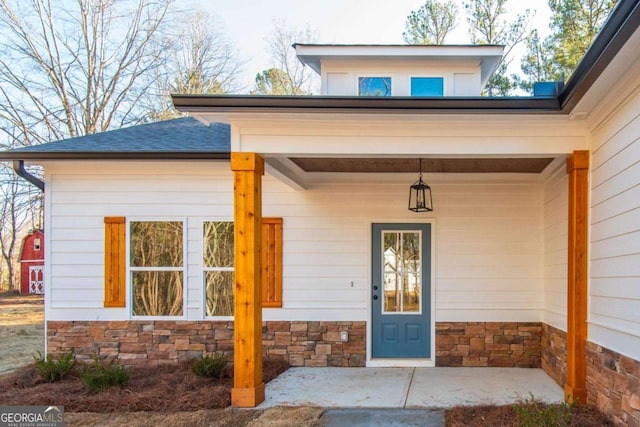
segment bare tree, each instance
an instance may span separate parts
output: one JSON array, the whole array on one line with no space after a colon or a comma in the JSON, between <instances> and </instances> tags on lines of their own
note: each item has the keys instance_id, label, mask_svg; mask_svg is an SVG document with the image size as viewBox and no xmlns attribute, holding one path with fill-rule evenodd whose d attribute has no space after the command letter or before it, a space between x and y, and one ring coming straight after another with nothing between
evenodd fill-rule
<instances>
[{"instance_id":1,"label":"bare tree","mask_svg":"<svg viewBox=\"0 0 640 427\"><path fill-rule=\"evenodd\" d=\"M169 94L218 94L238 92L242 89L238 79L239 71L243 64L235 47L226 35L226 31L218 18L201 11L195 11L190 14L180 29L177 38L174 55L168 60L166 72L159 72L157 79L160 91L163 95L160 101L160 108L152 105L152 118L157 120L177 117L182 114L174 109Z\"/></svg>"},{"instance_id":2,"label":"bare tree","mask_svg":"<svg viewBox=\"0 0 640 427\"><path fill-rule=\"evenodd\" d=\"M132 124L146 119L148 112L142 108L146 97L156 97L154 73L163 67L172 48L173 39L161 35L169 21L174 0L64 0L0 0L0 148L13 148L84 135ZM29 227L41 226L41 193L15 176L7 165L2 165L0 176L0 205L2 262L10 282L15 282L15 259L19 238Z\"/></svg>"},{"instance_id":3,"label":"bare tree","mask_svg":"<svg viewBox=\"0 0 640 427\"><path fill-rule=\"evenodd\" d=\"M0 0L0 24L3 29L0 39L0 122L0 129L18 129L18 134L7 134L9 145L31 145L48 141L89 134L138 122L147 115L139 107L141 99L152 92L154 71L164 65L168 46L160 33L167 20L173 0L160 1L148 0L80 0L70 1L34 0L27 2L16 0Z\"/></svg>"},{"instance_id":4,"label":"bare tree","mask_svg":"<svg viewBox=\"0 0 640 427\"><path fill-rule=\"evenodd\" d=\"M315 43L318 38L317 32L309 27L302 29L288 27L285 21L275 19L273 30L267 41L269 46L273 67L258 74L256 81L258 85L253 93L264 94L278 94L293 95L310 94L317 91L319 86L319 76L312 70L301 63L296 56L292 44L297 43ZM278 93L265 93L261 91L272 87L278 89ZM278 81L260 81L260 79L269 79L276 76ZM281 72L273 71L275 69Z\"/></svg>"}]
</instances>

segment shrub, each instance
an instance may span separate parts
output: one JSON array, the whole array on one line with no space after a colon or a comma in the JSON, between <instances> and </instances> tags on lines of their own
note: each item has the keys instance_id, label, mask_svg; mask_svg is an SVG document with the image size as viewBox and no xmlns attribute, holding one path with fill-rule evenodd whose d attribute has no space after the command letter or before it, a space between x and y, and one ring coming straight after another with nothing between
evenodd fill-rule
<instances>
[{"instance_id":1,"label":"shrub","mask_svg":"<svg viewBox=\"0 0 640 427\"><path fill-rule=\"evenodd\" d=\"M211 355L206 355L199 359L194 359L191 365L192 372L196 375L208 378L221 378L225 372L225 370L227 363L227 359L226 355L220 353L216 353Z\"/></svg>"},{"instance_id":2,"label":"shrub","mask_svg":"<svg viewBox=\"0 0 640 427\"><path fill-rule=\"evenodd\" d=\"M64 352L59 354L55 359L51 353L44 357L42 356L41 352L32 355L34 360L36 369L39 375L47 382L51 383L60 380L69 374L74 368L76 364L73 350L70 352Z\"/></svg>"},{"instance_id":3,"label":"shrub","mask_svg":"<svg viewBox=\"0 0 640 427\"><path fill-rule=\"evenodd\" d=\"M514 410L517 416L521 427L568 427L571 423L572 413L574 404L565 402L559 404L547 405L536 400L532 394L524 402L514 405Z\"/></svg>"},{"instance_id":4,"label":"shrub","mask_svg":"<svg viewBox=\"0 0 640 427\"><path fill-rule=\"evenodd\" d=\"M130 372L124 367L115 362L107 362L100 360L95 356L93 364L85 366L81 372L80 379L84 385L92 391L97 393L102 391L109 387L116 386L123 386L127 384L130 378Z\"/></svg>"}]
</instances>

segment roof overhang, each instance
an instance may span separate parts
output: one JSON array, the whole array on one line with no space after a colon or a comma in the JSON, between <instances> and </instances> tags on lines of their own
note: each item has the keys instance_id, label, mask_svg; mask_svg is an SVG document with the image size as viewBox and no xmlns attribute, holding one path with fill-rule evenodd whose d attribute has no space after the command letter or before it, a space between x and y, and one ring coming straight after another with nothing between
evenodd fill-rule
<instances>
[{"instance_id":1,"label":"roof overhang","mask_svg":"<svg viewBox=\"0 0 640 427\"><path fill-rule=\"evenodd\" d=\"M504 52L504 46L500 45L344 45L322 44L300 44L296 43L293 46L300 61L320 74L323 61L332 61L385 62L401 61L406 62L477 62L481 69L481 75L482 87L486 84L499 65Z\"/></svg>"},{"instance_id":2,"label":"roof overhang","mask_svg":"<svg viewBox=\"0 0 640 427\"><path fill-rule=\"evenodd\" d=\"M352 113L411 114L440 113L458 114L523 113L540 113L547 114L562 112L558 99L551 97L544 98L516 97L495 98L479 97L456 97L434 98L402 97L369 97L301 96L209 95L172 95L174 105L180 111L192 113L227 113L238 112L257 113Z\"/></svg>"}]
</instances>

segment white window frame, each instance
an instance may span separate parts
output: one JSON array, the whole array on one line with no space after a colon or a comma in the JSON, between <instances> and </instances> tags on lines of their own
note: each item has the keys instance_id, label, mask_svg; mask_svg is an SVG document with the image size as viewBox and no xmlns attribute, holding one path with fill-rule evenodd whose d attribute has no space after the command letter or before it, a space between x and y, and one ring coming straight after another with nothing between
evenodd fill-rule
<instances>
[{"instance_id":1,"label":"white window frame","mask_svg":"<svg viewBox=\"0 0 640 427\"><path fill-rule=\"evenodd\" d=\"M228 271L235 272L235 256L234 259L234 266L230 267L207 267L204 263L204 247L205 243L204 234L204 224L207 222L229 222L234 223L233 218L213 218L201 221L200 226L200 236L201 242L199 255L200 259L199 261L202 268L202 277L201 281L202 285L203 304L202 308L203 318L207 320L222 321L234 320L234 315L228 316L207 316L207 303L206 280L206 272L217 271L223 272ZM235 297L235 288L234 290L234 299Z\"/></svg>"},{"instance_id":2,"label":"white window frame","mask_svg":"<svg viewBox=\"0 0 640 427\"><path fill-rule=\"evenodd\" d=\"M385 310L385 302L383 301L381 305L380 314L384 316L389 315L423 315L423 309L422 305L424 289L422 285L423 281L423 273L420 269L419 277L419 281L421 285L420 290L419 307L419 311L402 311L398 312L388 311ZM402 230L388 229L381 230L382 246L384 248L384 241L385 233L394 233L398 234L411 233L417 233L419 238L420 258L420 262L422 266L424 254L422 250L423 240L423 235L422 230L400 229ZM385 264L384 251L382 252L381 275L382 289L383 299L385 290L384 287L386 283L384 282L385 272L384 268ZM400 303L404 309L403 296L402 292Z\"/></svg>"},{"instance_id":3,"label":"white window frame","mask_svg":"<svg viewBox=\"0 0 640 427\"><path fill-rule=\"evenodd\" d=\"M168 218L164 217L127 217L126 222L126 265L127 301L129 301L129 314L130 318L140 320L186 320L187 318L188 285L187 280L188 249L187 245L188 223L187 218L183 217L172 217ZM131 222L182 222L183 251L183 263L182 267L131 267ZM132 274L135 271L182 271L182 284L183 288L182 297L182 316L146 316L134 315L133 287Z\"/></svg>"}]
</instances>

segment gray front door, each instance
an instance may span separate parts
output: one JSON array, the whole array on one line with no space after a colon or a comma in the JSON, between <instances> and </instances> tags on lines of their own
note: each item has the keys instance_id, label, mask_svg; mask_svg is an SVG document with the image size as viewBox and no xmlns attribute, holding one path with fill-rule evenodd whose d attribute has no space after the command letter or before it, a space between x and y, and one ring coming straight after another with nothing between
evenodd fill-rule
<instances>
[{"instance_id":1,"label":"gray front door","mask_svg":"<svg viewBox=\"0 0 640 427\"><path fill-rule=\"evenodd\" d=\"M377 223L372 226L372 358L431 358L430 338L431 330L431 224Z\"/></svg>"}]
</instances>

